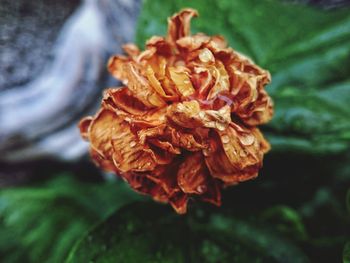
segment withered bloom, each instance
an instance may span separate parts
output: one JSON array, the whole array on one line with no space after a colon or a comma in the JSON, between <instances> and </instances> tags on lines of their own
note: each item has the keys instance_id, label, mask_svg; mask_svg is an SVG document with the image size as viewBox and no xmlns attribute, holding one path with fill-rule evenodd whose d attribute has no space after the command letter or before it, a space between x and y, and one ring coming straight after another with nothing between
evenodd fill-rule
<instances>
[{"instance_id":1,"label":"withered bloom","mask_svg":"<svg viewBox=\"0 0 350 263\"><path fill-rule=\"evenodd\" d=\"M198 14L194 9L185 9L168 19L168 33L166 37L154 36L146 42L146 51L141 51L133 44L124 45L124 49L128 56L114 56L109 60L108 69L113 76L122 81L123 87L109 89L105 91L101 108L95 116L84 118L80 123L81 135L91 143L90 151L93 159L102 169L116 173L129 183L132 188L139 192L151 195L156 201L169 202L178 213L186 213L189 198L195 197L217 205L221 205L221 189L256 177L262 165L263 155L269 150L270 146L256 126L265 123L270 120L273 113L273 104L263 87L271 80L269 72L260 68L249 59L228 47L223 37L219 36L210 37L201 33L190 35L190 19Z\"/></svg>"}]
</instances>

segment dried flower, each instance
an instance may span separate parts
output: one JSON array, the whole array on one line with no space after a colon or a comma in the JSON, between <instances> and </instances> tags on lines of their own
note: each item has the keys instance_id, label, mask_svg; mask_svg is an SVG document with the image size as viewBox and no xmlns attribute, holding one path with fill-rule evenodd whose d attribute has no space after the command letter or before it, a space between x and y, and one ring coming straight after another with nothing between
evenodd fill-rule
<instances>
[{"instance_id":1,"label":"dried flower","mask_svg":"<svg viewBox=\"0 0 350 263\"><path fill-rule=\"evenodd\" d=\"M132 188L139 192L151 195L156 201L169 202L178 213L186 213L189 198L193 196L216 205L221 205L221 189L256 177L262 165L263 155L271 148L260 132L255 126L265 123L270 120L273 113L273 104L263 87L271 80L269 72L260 68L249 59L228 47L223 37L219 36L210 37L201 33L190 35L190 19L198 14L194 9L185 9L168 20L168 36L164 37L154 36L146 42L146 50L141 52L134 44L125 45L124 49L128 56L114 56L109 60L108 69L113 76L122 81L123 87L105 90L101 108L94 117L86 117L80 123L81 135L91 143L90 149L92 158L102 169L116 173L129 183Z\"/></svg>"}]
</instances>

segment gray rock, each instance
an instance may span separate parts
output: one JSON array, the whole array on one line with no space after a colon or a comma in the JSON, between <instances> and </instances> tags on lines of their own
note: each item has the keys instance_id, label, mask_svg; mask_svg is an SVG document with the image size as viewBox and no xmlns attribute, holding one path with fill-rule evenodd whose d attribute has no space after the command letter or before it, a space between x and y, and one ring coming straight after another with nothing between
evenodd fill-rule
<instances>
[{"instance_id":1,"label":"gray rock","mask_svg":"<svg viewBox=\"0 0 350 263\"><path fill-rule=\"evenodd\" d=\"M0 24L4 25L0 32L1 45L0 52L1 75L0 82L0 162L15 163L50 157L58 160L73 161L87 152L87 144L81 140L77 127L77 123L81 117L96 110L100 102L102 90L108 86L118 84L116 80L112 80L106 72L105 65L109 56L113 53L120 53L122 44L132 41L139 9L140 1L124 0L86 0L79 3L75 1L2 1L0 10L1 16Z\"/></svg>"}]
</instances>

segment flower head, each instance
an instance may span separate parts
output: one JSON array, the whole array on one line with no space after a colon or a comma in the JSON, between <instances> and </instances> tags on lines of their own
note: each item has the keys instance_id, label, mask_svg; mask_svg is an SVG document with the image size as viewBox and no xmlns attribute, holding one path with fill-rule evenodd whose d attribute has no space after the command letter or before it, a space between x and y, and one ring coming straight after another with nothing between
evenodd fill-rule
<instances>
[{"instance_id":1,"label":"flower head","mask_svg":"<svg viewBox=\"0 0 350 263\"><path fill-rule=\"evenodd\" d=\"M178 213L186 213L189 198L194 197L217 205L221 205L221 189L256 177L262 165L263 156L270 148L268 143L256 126L265 123L271 119L273 112L273 103L263 87L271 80L269 72L260 68L248 58L228 47L224 38L220 36L208 36L201 33L190 35L190 19L198 15L194 9L185 9L168 19L168 33L166 37L154 36L146 42L146 50L140 51L134 44L128 44L123 47L128 56L113 56L108 63L109 72L123 83L122 87L105 90L101 108L94 117L85 117L80 123L82 137L89 140L91 156L98 166L105 170L114 172L130 184L132 188L139 192L151 195L156 201L169 202Z\"/></svg>"}]
</instances>

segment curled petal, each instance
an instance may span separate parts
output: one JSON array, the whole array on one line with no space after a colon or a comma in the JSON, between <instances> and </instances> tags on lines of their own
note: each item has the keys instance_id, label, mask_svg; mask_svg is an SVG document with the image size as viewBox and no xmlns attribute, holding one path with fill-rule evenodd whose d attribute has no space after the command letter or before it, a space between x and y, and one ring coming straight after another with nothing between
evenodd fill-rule
<instances>
[{"instance_id":1,"label":"curled petal","mask_svg":"<svg viewBox=\"0 0 350 263\"><path fill-rule=\"evenodd\" d=\"M107 108L109 108L113 110L116 109L120 109L128 113L136 115L143 115L150 108L148 108L140 101L135 97L132 94L129 89L125 87L120 87L122 88L109 89L105 90L103 98L103 105Z\"/></svg>"},{"instance_id":2,"label":"curled petal","mask_svg":"<svg viewBox=\"0 0 350 263\"><path fill-rule=\"evenodd\" d=\"M190 52L200 48L204 45L208 43L210 41L210 37L207 36L207 35L200 33L190 36L187 36L180 38L176 41L177 46L180 48L184 49L188 52Z\"/></svg>"},{"instance_id":3,"label":"curled petal","mask_svg":"<svg viewBox=\"0 0 350 263\"><path fill-rule=\"evenodd\" d=\"M233 184L256 177L258 171L262 165L263 153L267 151L269 147L267 143L258 130L254 128L250 130L244 129L238 126L229 125L231 126L223 131L218 131L217 134L213 134L210 140L210 148L204 152L206 156L206 163L213 177L217 178L228 184ZM216 164L218 163L222 164L219 166Z\"/></svg>"},{"instance_id":4,"label":"curled petal","mask_svg":"<svg viewBox=\"0 0 350 263\"><path fill-rule=\"evenodd\" d=\"M154 200L161 202L168 202L168 195L164 190L161 185L158 184L150 179L149 178L146 173L129 172L128 173L124 173L122 174L122 178L127 181L130 186L136 191L144 194L148 194L152 196Z\"/></svg>"},{"instance_id":5,"label":"curled petal","mask_svg":"<svg viewBox=\"0 0 350 263\"><path fill-rule=\"evenodd\" d=\"M190 101L186 101L181 103L174 104L168 107L167 111L167 115L168 119L180 126L182 127L189 128L194 128L202 126L202 122L199 116L199 114L201 111L200 106L198 102L194 100Z\"/></svg>"},{"instance_id":6,"label":"curled petal","mask_svg":"<svg viewBox=\"0 0 350 263\"><path fill-rule=\"evenodd\" d=\"M182 10L177 14L168 19L168 33L167 40L171 43L175 43L178 39L189 35L190 33L190 22L192 18L198 16L198 12L193 9L187 8Z\"/></svg>"},{"instance_id":7,"label":"curled petal","mask_svg":"<svg viewBox=\"0 0 350 263\"><path fill-rule=\"evenodd\" d=\"M207 63L214 63L215 61L214 55L212 53L208 48L205 48L201 50L200 51L198 55L200 61L206 64Z\"/></svg>"},{"instance_id":8,"label":"curled petal","mask_svg":"<svg viewBox=\"0 0 350 263\"><path fill-rule=\"evenodd\" d=\"M184 96L185 97L192 95L195 91L193 87L190 79L188 75L183 68L179 67L177 68L173 67L169 67L169 72L171 80L172 80L176 87L180 95Z\"/></svg>"},{"instance_id":9,"label":"curled petal","mask_svg":"<svg viewBox=\"0 0 350 263\"><path fill-rule=\"evenodd\" d=\"M212 128L216 129L220 131L224 130L230 124L231 120L231 109L229 105L227 105L218 110L206 110L199 113L199 115L203 123L203 126L208 128Z\"/></svg>"},{"instance_id":10,"label":"curled petal","mask_svg":"<svg viewBox=\"0 0 350 263\"><path fill-rule=\"evenodd\" d=\"M158 126L138 131L138 136L141 143L145 143L147 140L154 139L158 139L163 142L168 142L171 146L171 152L177 153L179 147L189 151L198 151L204 148L203 144L195 139L194 134L185 132L174 128L168 125L160 125ZM167 144L162 144L165 145Z\"/></svg>"},{"instance_id":11,"label":"curled petal","mask_svg":"<svg viewBox=\"0 0 350 263\"><path fill-rule=\"evenodd\" d=\"M152 86L155 91L163 98L166 100L171 101L177 100L179 96L175 95L175 92L172 92L168 95L165 91L162 85L162 84L158 79L152 67L148 65L146 69L146 76L149 82ZM159 73L162 74L164 73Z\"/></svg>"},{"instance_id":12,"label":"curled petal","mask_svg":"<svg viewBox=\"0 0 350 263\"><path fill-rule=\"evenodd\" d=\"M140 53L140 50L139 49L136 45L132 43L129 43L122 46L122 47L125 52L131 57L132 57L135 61L137 57Z\"/></svg>"},{"instance_id":13,"label":"curled petal","mask_svg":"<svg viewBox=\"0 0 350 263\"><path fill-rule=\"evenodd\" d=\"M90 125L89 132L89 141L90 139L92 149L105 159L112 160L117 170L122 172L133 171L143 171L152 170L157 164L157 158L151 149L145 147L139 143L137 137L131 132L129 124L124 120L123 116L120 116L108 110L102 110Z\"/></svg>"},{"instance_id":14,"label":"curled petal","mask_svg":"<svg viewBox=\"0 0 350 263\"><path fill-rule=\"evenodd\" d=\"M218 132L223 149L231 164L238 169L242 170L247 167L255 165L261 165L262 159L262 152L260 149L260 143L257 139L261 139L260 134L257 135L258 130L254 128L250 130L246 129L242 130L238 130L235 126L231 125L223 131L218 131Z\"/></svg>"},{"instance_id":15,"label":"curled petal","mask_svg":"<svg viewBox=\"0 0 350 263\"><path fill-rule=\"evenodd\" d=\"M229 91L230 86L229 77L228 73L227 72L223 63L219 61L217 61L212 71L212 75L213 75L215 79L215 83L211 90L210 91L207 98L209 100L215 98L218 94L223 93Z\"/></svg>"},{"instance_id":16,"label":"curled petal","mask_svg":"<svg viewBox=\"0 0 350 263\"><path fill-rule=\"evenodd\" d=\"M158 55L169 56L172 54L172 48L170 44L166 40L164 37L156 36L152 36L146 43L146 47L150 49L153 48L155 48Z\"/></svg>"},{"instance_id":17,"label":"curled petal","mask_svg":"<svg viewBox=\"0 0 350 263\"><path fill-rule=\"evenodd\" d=\"M198 194L200 195L206 192L210 186L208 183L209 179L209 175L205 165L203 156L201 152L197 152L187 156L184 161L180 166L177 175L178 184L181 189L184 193L191 194Z\"/></svg>"},{"instance_id":18,"label":"curled petal","mask_svg":"<svg viewBox=\"0 0 350 263\"><path fill-rule=\"evenodd\" d=\"M135 63L123 57L119 56L114 56L109 60L108 67L113 76L115 76L123 81L124 84L127 85L131 93L140 101L147 107L161 107L166 105L164 101L155 91L149 83L147 79L141 75L140 71Z\"/></svg>"},{"instance_id":19,"label":"curled petal","mask_svg":"<svg viewBox=\"0 0 350 263\"><path fill-rule=\"evenodd\" d=\"M246 57L236 52L236 57L227 68L229 70L231 77L231 88L230 92L234 95L234 103L235 107L232 107L232 111L236 113L247 124L253 126L263 124L267 122L272 118L273 112L273 104L271 99L264 90L264 86L271 81L271 77L268 72L255 65Z\"/></svg>"},{"instance_id":20,"label":"curled petal","mask_svg":"<svg viewBox=\"0 0 350 263\"><path fill-rule=\"evenodd\" d=\"M220 206L221 204L221 189L222 185L219 180L213 179L214 178L209 178L207 184L210 187L207 187L207 191L202 195L201 194L201 198L203 201L211 203L217 206Z\"/></svg>"},{"instance_id":21,"label":"curled petal","mask_svg":"<svg viewBox=\"0 0 350 263\"><path fill-rule=\"evenodd\" d=\"M195 138L194 135L195 134L183 132L171 127L167 127L166 131L166 135L171 141L174 146L182 148L188 151L193 151L193 152L201 150L205 147L203 143Z\"/></svg>"},{"instance_id":22,"label":"curled petal","mask_svg":"<svg viewBox=\"0 0 350 263\"><path fill-rule=\"evenodd\" d=\"M128 83L128 87L135 97L137 98L148 107L161 107L166 105L166 104L163 99L159 96L151 86L147 80L147 79L142 76L139 72L136 66L132 63L129 63L125 65L125 70L127 73Z\"/></svg>"},{"instance_id":23,"label":"curled petal","mask_svg":"<svg viewBox=\"0 0 350 263\"><path fill-rule=\"evenodd\" d=\"M158 139L150 139L148 142L151 144L172 154L181 154L181 152L180 148L175 146L171 143L167 141L163 141Z\"/></svg>"},{"instance_id":24,"label":"curled petal","mask_svg":"<svg viewBox=\"0 0 350 263\"><path fill-rule=\"evenodd\" d=\"M88 130L93 119L91 116L87 116L89 117L86 117L80 120L78 127L79 125L79 127L82 138L86 140L88 139Z\"/></svg>"}]
</instances>

